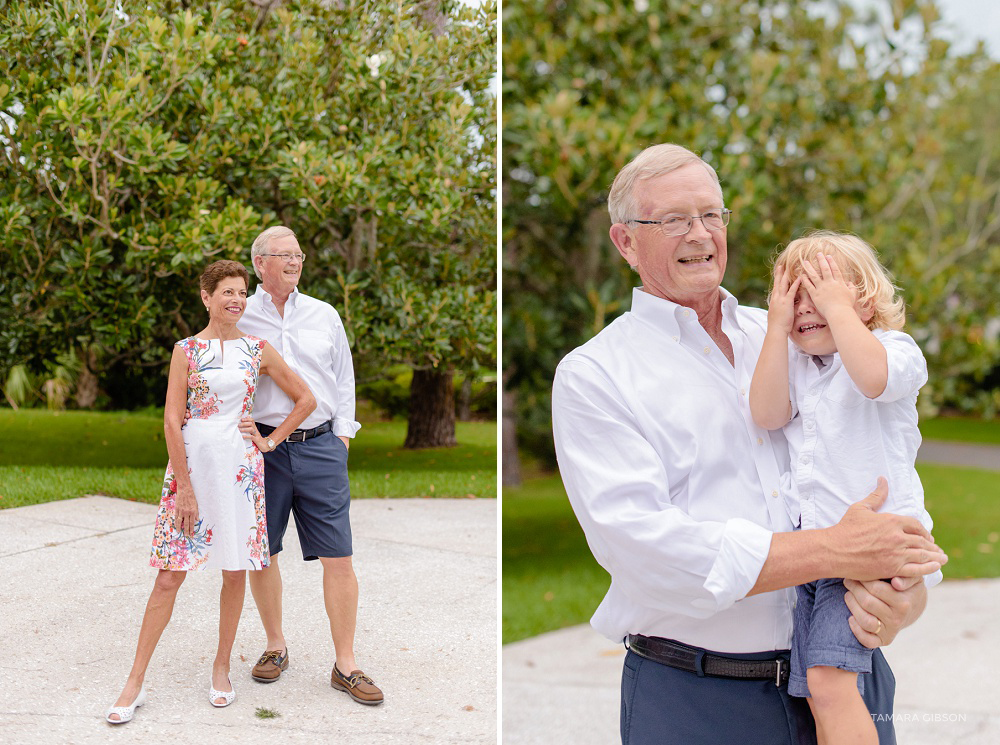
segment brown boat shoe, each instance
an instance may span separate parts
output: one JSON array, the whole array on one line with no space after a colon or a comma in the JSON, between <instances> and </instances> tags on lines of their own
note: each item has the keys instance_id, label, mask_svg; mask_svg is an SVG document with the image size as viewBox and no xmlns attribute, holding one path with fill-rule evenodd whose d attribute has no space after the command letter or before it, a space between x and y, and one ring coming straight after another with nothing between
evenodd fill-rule
<instances>
[{"instance_id":1,"label":"brown boat shoe","mask_svg":"<svg viewBox=\"0 0 1000 745\"><path fill-rule=\"evenodd\" d=\"M360 670L355 670L346 676L339 670L335 663L331 675L331 687L346 692L357 702L367 705L377 705L383 703L384 698L383 693L373 682L373 681Z\"/></svg>"},{"instance_id":2,"label":"brown boat shoe","mask_svg":"<svg viewBox=\"0 0 1000 745\"><path fill-rule=\"evenodd\" d=\"M280 676L282 671L287 669L289 664L287 646L283 654L280 650L273 650L265 651L251 671L252 678L257 681L263 683L270 683L276 681Z\"/></svg>"}]
</instances>

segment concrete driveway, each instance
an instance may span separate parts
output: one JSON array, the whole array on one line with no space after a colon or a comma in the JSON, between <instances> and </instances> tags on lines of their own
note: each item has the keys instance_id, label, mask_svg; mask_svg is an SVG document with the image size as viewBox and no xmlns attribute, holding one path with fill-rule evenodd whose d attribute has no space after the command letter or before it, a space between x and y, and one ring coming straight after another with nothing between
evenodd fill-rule
<instances>
[{"instance_id":1,"label":"concrete driveway","mask_svg":"<svg viewBox=\"0 0 1000 745\"><path fill-rule=\"evenodd\" d=\"M285 625L291 665L278 682L264 686L251 680L249 670L264 649L265 639L249 590L234 651L235 704L222 710L209 706L207 691L217 641L219 572L192 573L181 588L172 619L153 658L146 680L148 702L127 725L113 726L104 722L104 710L115 701L130 668L143 612L156 571L147 566L156 506L103 497L84 498L0 511L0 631L5 655L0 670L0 741L6 745L179 742L308 744L325 743L495 743L497 739L497 501L488 499L365 499L352 502L355 562L361 590L356 649L357 662L385 690L386 702L378 707L361 706L328 684L334 653L322 600L320 564L302 562L296 534L290 525L282 555ZM278 717L258 719L257 707L272 709Z\"/></svg>"}]
</instances>

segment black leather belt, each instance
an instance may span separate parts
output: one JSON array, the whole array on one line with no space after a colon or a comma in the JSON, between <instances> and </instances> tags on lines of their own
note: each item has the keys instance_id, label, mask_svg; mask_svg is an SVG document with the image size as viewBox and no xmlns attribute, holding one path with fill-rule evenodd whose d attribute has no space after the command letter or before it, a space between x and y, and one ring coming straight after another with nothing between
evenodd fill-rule
<instances>
[{"instance_id":1,"label":"black leather belt","mask_svg":"<svg viewBox=\"0 0 1000 745\"><path fill-rule=\"evenodd\" d=\"M329 420L312 429L304 430L299 429L294 431L286 438L285 442L302 442L332 430L332 420ZM275 428L268 425L260 424L256 425L261 434L266 437L274 432Z\"/></svg>"},{"instance_id":2,"label":"black leather belt","mask_svg":"<svg viewBox=\"0 0 1000 745\"><path fill-rule=\"evenodd\" d=\"M668 639L638 635L629 635L627 639L627 647L638 655L647 659L701 676L744 679L772 680L779 686L787 683L789 675L789 659L787 655L778 655L771 659L759 660L735 659L718 655L696 648L690 647Z\"/></svg>"}]
</instances>

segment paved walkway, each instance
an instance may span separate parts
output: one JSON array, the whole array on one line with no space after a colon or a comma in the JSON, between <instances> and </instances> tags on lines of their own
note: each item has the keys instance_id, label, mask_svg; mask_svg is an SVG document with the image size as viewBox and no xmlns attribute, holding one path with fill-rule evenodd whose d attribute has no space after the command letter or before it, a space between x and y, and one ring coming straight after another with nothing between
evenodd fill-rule
<instances>
[{"instance_id":1,"label":"paved walkway","mask_svg":"<svg viewBox=\"0 0 1000 745\"><path fill-rule=\"evenodd\" d=\"M1000 446L963 443L928 440L924 440L918 451L917 459L924 462L1000 471Z\"/></svg>"},{"instance_id":2,"label":"paved walkway","mask_svg":"<svg viewBox=\"0 0 1000 745\"><path fill-rule=\"evenodd\" d=\"M1000 738L1000 579L945 581L931 592L929 606L918 623L902 632L885 652L897 679L895 710L897 739L900 745L996 745ZM620 682L624 651L621 645L609 642L584 624L504 646L502 650L503 745L608 745L619 741ZM924 441L917 459L927 462L1000 470L1000 447Z\"/></svg>"},{"instance_id":3,"label":"paved walkway","mask_svg":"<svg viewBox=\"0 0 1000 745\"><path fill-rule=\"evenodd\" d=\"M481 744L497 742L497 614L496 499L364 499L351 504L356 566L361 588L357 643L357 661L386 691L386 703L377 707L360 706L328 685L334 653L322 601L320 563L302 561L294 529L290 526L283 553L284 609L291 665L279 682L265 686L251 680L249 670L263 649L264 637L249 590L234 651L235 704L225 709L212 709L206 697L217 640L219 573L194 573L186 580L147 675L148 702L126 726L106 724L103 712L117 697L131 665L140 622L155 573L146 563L157 507L117 499L90 497L0 511L0 635L4 650L0 674L0 741L6 745L181 742L200 743L272 742L287 745L376 743ZM254 714L258 706L272 709L281 716L264 720Z\"/></svg>"}]
</instances>

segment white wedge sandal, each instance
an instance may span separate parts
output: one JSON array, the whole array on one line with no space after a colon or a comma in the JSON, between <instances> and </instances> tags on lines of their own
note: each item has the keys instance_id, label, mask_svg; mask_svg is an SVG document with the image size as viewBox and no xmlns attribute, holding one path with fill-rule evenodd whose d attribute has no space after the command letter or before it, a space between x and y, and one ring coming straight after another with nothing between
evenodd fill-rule
<instances>
[{"instance_id":1,"label":"white wedge sandal","mask_svg":"<svg viewBox=\"0 0 1000 745\"><path fill-rule=\"evenodd\" d=\"M138 694L130 706L113 706L108 709L106 715L106 721L112 724L122 724L131 721L134 715L135 710L146 702L146 693L144 683ZM120 718L116 720L111 718L111 714L117 714Z\"/></svg>"},{"instance_id":2,"label":"white wedge sandal","mask_svg":"<svg viewBox=\"0 0 1000 745\"><path fill-rule=\"evenodd\" d=\"M227 679L230 685L231 690L227 692L215 690L211 681L210 682L209 698L212 705L217 708L223 708L232 704L236 696L234 688L231 683L231 679L227 675ZM215 701L219 698L225 698L225 703L220 704Z\"/></svg>"}]
</instances>

